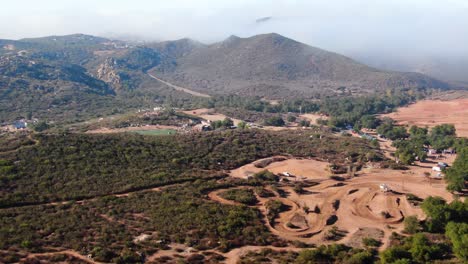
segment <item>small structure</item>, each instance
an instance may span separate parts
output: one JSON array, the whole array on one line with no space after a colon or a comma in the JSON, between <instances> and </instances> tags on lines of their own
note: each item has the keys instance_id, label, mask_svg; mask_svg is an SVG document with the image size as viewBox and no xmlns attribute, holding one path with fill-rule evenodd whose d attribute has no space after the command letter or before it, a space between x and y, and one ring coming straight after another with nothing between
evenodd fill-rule
<instances>
[{"instance_id":1,"label":"small structure","mask_svg":"<svg viewBox=\"0 0 468 264\"><path fill-rule=\"evenodd\" d=\"M448 166L448 164L443 162L438 162L438 167L443 168L449 167Z\"/></svg>"},{"instance_id":2,"label":"small structure","mask_svg":"<svg viewBox=\"0 0 468 264\"><path fill-rule=\"evenodd\" d=\"M28 124L27 123L25 120L20 120L13 122L13 127L16 129L26 129Z\"/></svg>"},{"instance_id":3,"label":"small structure","mask_svg":"<svg viewBox=\"0 0 468 264\"><path fill-rule=\"evenodd\" d=\"M441 172L441 168L439 166L435 166L431 168L433 169L432 170L437 172Z\"/></svg>"},{"instance_id":4,"label":"small structure","mask_svg":"<svg viewBox=\"0 0 468 264\"><path fill-rule=\"evenodd\" d=\"M390 187L389 189L388 185L384 184L380 184L380 186L379 186L381 191L385 193L390 191Z\"/></svg>"},{"instance_id":5,"label":"small structure","mask_svg":"<svg viewBox=\"0 0 468 264\"><path fill-rule=\"evenodd\" d=\"M429 155L436 154L437 154L437 150L433 149L429 149L428 152Z\"/></svg>"},{"instance_id":6,"label":"small structure","mask_svg":"<svg viewBox=\"0 0 468 264\"><path fill-rule=\"evenodd\" d=\"M447 149L446 149L442 152L445 154L455 154L456 153L455 149L451 148Z\"/></svg>"}]
</instances>

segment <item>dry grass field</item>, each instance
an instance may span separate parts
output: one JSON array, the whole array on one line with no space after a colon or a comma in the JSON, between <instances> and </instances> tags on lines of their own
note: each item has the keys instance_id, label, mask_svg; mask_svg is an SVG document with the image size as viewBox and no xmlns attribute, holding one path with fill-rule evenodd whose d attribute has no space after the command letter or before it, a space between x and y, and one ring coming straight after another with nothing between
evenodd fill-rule
<instances>
[{"instance_id":1,"label":"dry grass field","mask_svg":"<svg viewBox=\"0 0 468 264\"><path fill-rule=\"evenodd\" d=\"M424 100L400 109L396 112L384 115L382 117L389 117L395 120L400 124L407 125L425 126L432 127L441 124L447 123L456 125L457 135L461 137L468 137L468 99L457 99L455 100L446 101L436 100Z\"/></svg>"}]
</instances>

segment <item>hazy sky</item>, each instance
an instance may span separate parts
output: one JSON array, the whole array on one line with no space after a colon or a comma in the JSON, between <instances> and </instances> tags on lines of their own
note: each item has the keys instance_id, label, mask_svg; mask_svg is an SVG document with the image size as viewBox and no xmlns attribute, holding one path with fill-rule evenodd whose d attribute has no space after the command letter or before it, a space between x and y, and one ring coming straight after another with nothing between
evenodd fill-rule
<instances>
[{"instance_id":1,"label":"hazy sky","mask_svg":"<svg viewBox=\"0 0 468 264\"><path fill-rule=\"evenodd\" d=\"M394 53L418 54L461 55L468 54L468 0L275 0L87 0L15 0L2 2L0 13L0 38L16 38L82 33L106 36L132 36L152 40L163 40L189 37L207 43L224 39L230 35L248 36L260 33L276 32L321 48L344 53L358 53L364 50L384 50L388 55ZM254 23L257 18L272 16L272 19L262 23Z\"/></svg>"}]
</instances>

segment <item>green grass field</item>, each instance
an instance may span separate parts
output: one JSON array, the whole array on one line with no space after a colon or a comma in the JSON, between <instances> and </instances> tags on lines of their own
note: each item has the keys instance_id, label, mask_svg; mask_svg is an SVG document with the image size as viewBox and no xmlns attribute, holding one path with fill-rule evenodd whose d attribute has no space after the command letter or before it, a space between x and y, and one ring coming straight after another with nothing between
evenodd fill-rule
<instances>
[{"instance_id":1,"label":"green grass field","mask_svg":"<svg viewBox=\"0 0 468 264\"><path fill-rule=\"evenodd\" d=\"M160 129L156 130L140 130L132 131L132 133L137 133L143 135L151 135L155 136L164 135L169 135L176 134L177 132L176 130L168 129Z\"/></svg>"}]
</instances>

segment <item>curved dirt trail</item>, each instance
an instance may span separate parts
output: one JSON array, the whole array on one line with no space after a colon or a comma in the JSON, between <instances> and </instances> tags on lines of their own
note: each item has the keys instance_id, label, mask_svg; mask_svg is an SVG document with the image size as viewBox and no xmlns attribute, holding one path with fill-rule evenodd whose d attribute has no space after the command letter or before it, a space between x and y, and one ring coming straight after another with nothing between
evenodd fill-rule
<instances>
[{"instance_id":1,"label":"curved dirt trail","mask_svg":"<svg viewBox=\"0 0 468 264\"><path fill-rule=\"evenodd\" d=\"M208 196L210 199L210 200L218 202L223 204L230 205L236 205L240 206L242 205L246 206L246 205L239 202L234 201L226 199L220 196L219 194L227 190L240 189L248 189L248 187L241 186L241 187L232 188L224 189L220 189L213 191L208 194ZM255 206L250 206L253 207Z\"/></svg>"},{"instance_id":2,"label":"curved dirt trail","mask_svg":"<svg viewBox=\"0 0 468 264\"><path fill-rule=\"evenodd\" d=\"M105 263L95 261L75 251L71 250L65 250L61 251L54 252L38 253L34 253L30 254L25 258L27 259L35 257L46 256L53 256L59 254L63 254L67 255L72 256L81 260L87 263L94 264L103 264Z\"/></svg>"},{"instance_id":3,"label":"curved dirt trail","mask_svg":"<svg viewBox=\"0 0 468 264\"><path fill-rule=\"evenodd\" d=\"M422 220L425 216L421 208L407 200L406 194L413 194L423 199L430 195L441 196L449 202L453 200L452 195L446 191L444 183L434 184L423 175L429 168L420 166L410 166L410 170L404 171L369 167L360 171L356 177L342 181L316 176L313 181L318 184L308 187L304 187L304 192L300 194L295 193L292 187L280 182L278 187L287 193L287 197L280 197L276 192L275 197L263 198L257 196L258 204L250 207L256 207L263 216L265 224L271 233L285 240L319 244L342 243L354 242L369 234L362 233L362 229L380 230L383 234L381 250L388 246L388 239L393 231L403 231L403 218L413 215ZM273 224L268 222L266 204L269 200L277 200L290 207L277 215ZM221 189L209 193L208 197L213 201L233 205L237 203L218 197L218 193L227 189ZM329 232L332 226L338 228L340 234L336 235ZM386 184L391 191L383 192L380 188L380 184ZM331 240L327 239L331 233L338 240ZM291 171L287 166L280 171ZM305 206L309 208L308 214L304 210ZM234 178L240 176L231 174ZM357 233L358 238L352 236Z\"/></svg>"},{"instance_id":4,"label":"curved dirt trail","mask_svg":"<svg viewBox=\"0 0 468 264\"><path fill-rule=\"evenodd\" d=\"M190 179L188 180L166 185L163 185L156 187L151 186L132 191L128 191L120 192L112 194L108 194L98 195L91 197L78 200L68 200L49 202L42 202L36 203L24 204L9 206L0 207L0 210L5 209L17 208L31 206L38 206L57 205L61 205L69 203L74 202L78 204L83 204L90 201L96 201L98 198L115 196L113 197L127 197L132 194L149 191L152 192L160 191L164 188L172 187L173 186L180 185L181 183L194 181L194 179Z\"/></svg>"}]
</instances>

